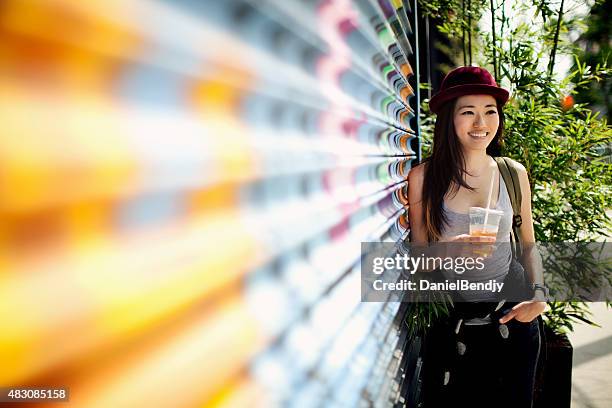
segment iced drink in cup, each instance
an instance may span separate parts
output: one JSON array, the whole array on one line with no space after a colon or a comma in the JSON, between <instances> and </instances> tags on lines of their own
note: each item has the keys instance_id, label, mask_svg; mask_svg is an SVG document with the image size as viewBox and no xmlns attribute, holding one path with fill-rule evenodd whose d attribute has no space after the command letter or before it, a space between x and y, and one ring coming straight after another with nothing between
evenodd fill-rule
<instances>
[{"instance_id":1,"label":"iced drink in cup","mask_svg":"<svg viewBox=\"0 0 612 408\"><path fill-rule=\"evenodd\" d=\"M504 212L496 210L483 208L479 207L470 207L469 210L470 223L469 228L469 234L472 236L482 236L495 238L497 236L500 220Z\"/></svg>"}]
</instances>

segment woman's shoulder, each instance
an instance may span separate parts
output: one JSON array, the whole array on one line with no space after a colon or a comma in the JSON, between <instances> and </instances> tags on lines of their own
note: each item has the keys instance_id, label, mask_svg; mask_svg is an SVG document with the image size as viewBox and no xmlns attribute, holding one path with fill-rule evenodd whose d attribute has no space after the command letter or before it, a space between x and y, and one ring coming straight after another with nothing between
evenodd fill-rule
<instances>
[{"instance_id":1,"label":"woman's shoulder","mask_svg":"<svg viewBox=\"0 0 612 408\"><path fill-rule=\"evenodd\" d=\"M427 163L421 163L410 169L408 175L408 181L409 185L414 189L416 188L420 190L423 184L425 175L425 171Z\"/></svg>"},{"instance_id":2,"label":"woman's shoulder","mask_svg":"<svg viewBox=\"0 0 612 408\"><path fill-rule=\"evenodd\" d=\"M517 172L521 189L524 194L530 193L529 178L526 168L519 162L513 159L507 158L510 162L510 166L512 166Z\"/></svg>"},{"instance_id":3,"label":"woman's shoulder","mask_svg":"<svg viewBox=\"0 0 612 408\"><path fill-rule=\"evenodd\" d=\"M422 163L412 168L411 168L408 174L408 193L409 203L416 203L421 201L422 191L424 180L425 171L426 163Z\"/></svg>"},{"instance_id":4,"label":"woman's shoulder","mask_svg":"<svg viewBox=\"0 0 612 408\"><path fill-rule=\"evenodd\" d=\"M517 170L519 174L527 174L526 168L519 162L515 160L508 157L505 158L508 160L509 160L511 166Z\"/></svg>"},{"instance_id":5,"label":"woman's shoulder","mask_svg":"<svg viewBox=\"0 0 612 408\"><path fill-rule=\"evenodd\" d=\"M411 168L408 174L408 177L409 181L422 181L424 178L425 172L425 168L427 164L426 162L423 162Z\"/></svg>"}]
</instances>

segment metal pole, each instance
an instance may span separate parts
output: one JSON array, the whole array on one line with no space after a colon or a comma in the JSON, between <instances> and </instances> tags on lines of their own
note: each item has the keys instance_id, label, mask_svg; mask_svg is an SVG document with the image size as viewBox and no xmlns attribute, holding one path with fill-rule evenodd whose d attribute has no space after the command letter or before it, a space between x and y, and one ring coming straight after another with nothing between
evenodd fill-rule
<instances>
[{"instance_id":1,"label":"metal pole","mask_svg":"<svg viewBox=\"0 0 612 408\"><path fill-rule=\"evenodd\" d=\"M462 41L463 61L463 66L467 66L466 42L465 35L466 28L464 23L462 25ZM463 22L466 22L465 21L465 0L462 0L462 14Z\"/></svg>"},{"instance_id":2,"label":"metal pole","mask_svg":"<svg viewBox=\"0 0 612 408\"><path fill-rule=\"evenodd\" d=\"M495 19L495 15L494 0L490 0L491 13L492 21L492 31L493 53L493 66L495 81L499 83L499 79L497 67L496 48L495 50L496 42Z\"/></svg>"},{"instance_id":3,"label":"metal pole","mask_svg":"<svg viewBox=\"0 0 612 408\"><path fill-rule=\"evenodd\" d=\"M472 21L471 4L471 0L468 0L468 33L469 59L469 64L472 65Z\"/></svg>"},{"instance_id":4,"label":"metal pole","mask_svg":"<svg viewBox=\"0 0 612 408\"><path fill-rule=\"evenodd\" d=\"M426 29L425 36L426 34L425 43L426 61L428 89L427 93L428 95L428 99L431 99L432 95L432 80L431 53L429 48L430 40L430 33L429 18L428 14L425 18L425 31Z\"/></svg>"},{"instance_id":5,"label":"metal pole","mask_svg":"<svg viewBox=\"0 0 612 408\"><path fill-rule=\"evenodd\" d=\"M415 75L415 87L416 107L415 114L416 124L415 135L417 139L417 151L415 152L417 156L417 162L421 162L421 147L420 124L420 105L421 101L419 88L420 78L419 41L418 10L418 0L413 0L414 29L415 53L415 65L414 69Z\"/></svg>"}]
</instances>

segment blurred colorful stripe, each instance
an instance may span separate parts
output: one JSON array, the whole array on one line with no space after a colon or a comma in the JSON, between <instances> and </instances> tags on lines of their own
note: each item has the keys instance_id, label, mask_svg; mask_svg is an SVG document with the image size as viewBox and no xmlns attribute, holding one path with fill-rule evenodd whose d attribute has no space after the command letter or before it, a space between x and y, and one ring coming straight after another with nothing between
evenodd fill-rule
<instances>
[{"instance_id":1,"label":"blurred colorful stripe","mask_svg":"<svg viewBox=\"0 0 612 408\"><path fill-rule=\"evenodd\" d=\"M415 155L416 134L411 121L415 114L408 13L401 2L322 0L290 1L132 1L6 0L0 7L0 320L0 386L68 386L73 406L304 406L383 401L390 393L392 376L385 374L399 339L392 326L397 304L360 304L359 283L360 241L372 240L398 241L408 233L406 177Z\"/></svg>"}]
</instances>

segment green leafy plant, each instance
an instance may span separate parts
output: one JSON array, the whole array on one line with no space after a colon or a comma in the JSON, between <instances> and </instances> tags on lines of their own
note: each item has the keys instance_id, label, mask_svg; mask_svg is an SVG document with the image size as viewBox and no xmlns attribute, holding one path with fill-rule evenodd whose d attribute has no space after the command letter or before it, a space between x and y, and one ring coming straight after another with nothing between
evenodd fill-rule
<instances>
[{"instance_id":1,"label":"green leafy plant","mask_svg":"<svg viewBox=\"0 0 612 408\"><path fill-rule=\"evenodd\" d=\"M612 57L612 43L610 39L610 32L609 11L612 6L612 0L598 0L591 9L587 21L574 43L574 53L578 60L573 68L581 63L588 66L606 66ZM586 104L590 107L598 110L609 119L612 112L612 76L602 76L599 81L593 81L579 87L573 97L577 103Z\"/></svg>"},{"instance_id":2,"label":"green leafy plant","mask_svg":"<svg viewBox=\"0 0 612 408\"><path fill-rule=\"evenodd\" d=\"M583 302L551 302L549 305L549 310L546 316L546 324L554 333L565 333L568 331L573 331L573 324L576 322L581 322L600 327L600 326L591 320L591 313L587 305Z\"/></svg>"},{"instance_id":3,"label":"green leafy plant","mask_svg":"<svg viewBox=\"0 0 612 408\"><path fill-rule=\"evenodd\" d=\"M451 301L427 302L416 302L410 304L404 319L404 323L409 337L414 337L422 334L438 319L444 318L450 314L449 306L451 305Z\"/></svg>"}]
</instances>

